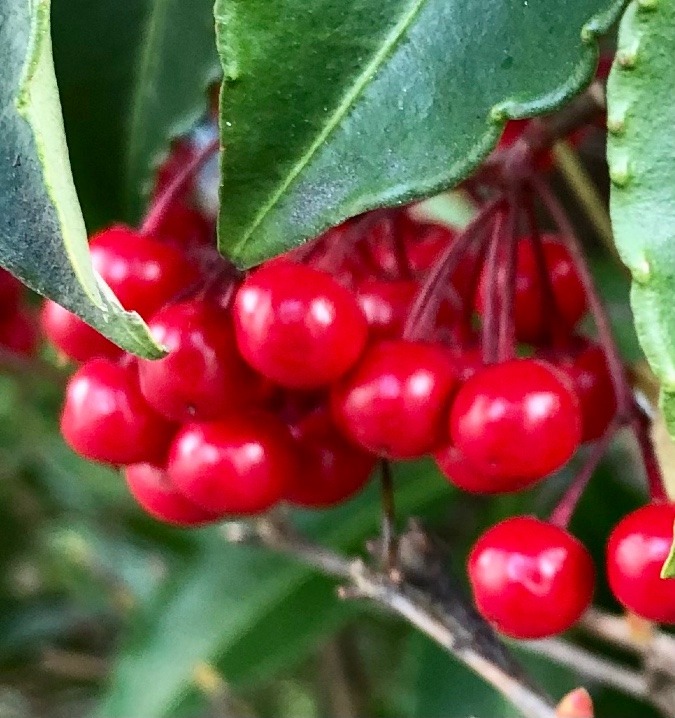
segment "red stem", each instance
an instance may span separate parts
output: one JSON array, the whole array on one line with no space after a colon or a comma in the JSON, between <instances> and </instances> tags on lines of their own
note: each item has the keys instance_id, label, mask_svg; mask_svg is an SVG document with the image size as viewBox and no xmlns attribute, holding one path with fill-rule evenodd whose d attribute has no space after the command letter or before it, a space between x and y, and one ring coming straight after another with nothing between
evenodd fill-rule
<instances>
[{"instance_id":1,"label":"red stem","mask_svg":"<svg viewBox=\"0 0 675 718\"><path fill-rule=\"evenodd\" d=\"M619 420L627 421L631 416L633 411L633 400L631 390L626 377L624 366L614 339L610 322L585 260L581 243L564 209L545 182L536 176L531 182L555 224L570 253L578 276L582 284L597 330L600 343L606 356L617 401Z\"/></svg>"},{"instance_id":2,"label":"red stem","mask_svg":"<svg viewBox=\"0 0 675 718\"><path fill-rule=\"evenodd\" d=\"M499 306L501 283L499 277L500 272L499 261L500 252L504 230L504 212L500 210L495 221L486 262L485 301L483 309L482 326L482 341L483 363L488 364L495 363L498 359L499 337Z\"/></svg>"},{"instance_id":3,"label":"red stem","mask_svg":"<svg viewBox=\"0 0 675 718\"><path fill-rule=\"evenodd\" d=\"M553 510L549 518L550 523L561 528L567 528L570 522L576 507L584 491L607 449L620 424L614 420L605 431L605 432L593 446L589 455L581 470Z\"/></svg>"},{"instance_id":4,"label":"red stem","mask_svg":"<svg viewBox=\"0 0 675 718\"><path fill-rule=\"evenodd\" d=\"M499 197L484 206L479 213L465 229L444 251L435 263L422 286L418 292L407 318L403 333L403 338L413 340L426 337L430 330L430 323L435 317L449 278L461 260L465 253L481 235L486 224L503 203L503 198Z\"/></svg>"},{"instance_id":5,"label":"red stem","mask_svg":"<svg viewBox=\"0 0 675 718\"><path fill-rule=\"evenodd\" d=\"M539 178L533 178L532 182L538 194L558 228L574 262L575 268L584 288L588 303L596 325L600 343L604 351L617 400L617 412L616 421L629 423L639 445L652 499L659 501L668 499L664 488L660 468L647 430L648 426L638 412L633 394L627 378L623 363L613 336L610 322L584 258L582 246L565 211L544 181Z\"/></svg>"},{"instance_id":6,"label":"red stem","mask_svg":"<svg viewBox=\"0 0 675 718\"><path fill-rule=\"evenodd\" d=\"M466 300L462 309L461 326L460 324L462 341L468 341L472 333L472 321L476 300L476 296L480 283L487 254L489 247L489 242L485 241L488 238L486 234L480 239L473 265Z\"/></svg>"},{"instance_id":7,"label":"red stem","mask_svg":"<svg viewBox=\"0 0 675 718\"><path fill-rule=\"evenodd\" d=\"M641 456L646 475L648 489L651 500L654 502L662 503L670 501L664 486L660 466L649 432L649 419L636 408L631 423L631 428L636 438Z\"/></svg>"},{"instance_id":8,"label":"red stem","mask_svg":"<svg viewBox=\"0 0 675 718\"><path fill-rule=\"evenodd\" d=\"M190 161L172 180L169 184L155 200L151 206L140 228L142 234L151 235L155 233L168 212L180 196L185 192L188 184L205 163L219 148L219 139L216 138L200 149Z\"/></svg>"},{"instance_id":9,"label":"red stem","mask_svg":"<svg viewBox=\"0 0 675 718\"><path fill-rule=\"evenodd\" d=\"M543 248L543 243L537 220L531 193L528 189L525 193L525 210L528 228L528 234L532 248L543 297L543 315L546 319L546 326L547 338L552 345L557 347L564 343L564 338L562 332L562 317L556 299Z\"/></svg>"},{"instance_id":10,"label":"red stem","mask_svg":"<svg viewBox=\"0 0 675 718\"><path fill-rule=\"evenodd\" d=\"M515 305L517 273L517 231L518 209L518 197L514 192L509 201L509 212L506 227L506 245L503 250L502 267L500 274L501 283L500 292L502 299L500 308L498 354L499 361L508 361L516 356Z\"/></svg>"}]
</instances>

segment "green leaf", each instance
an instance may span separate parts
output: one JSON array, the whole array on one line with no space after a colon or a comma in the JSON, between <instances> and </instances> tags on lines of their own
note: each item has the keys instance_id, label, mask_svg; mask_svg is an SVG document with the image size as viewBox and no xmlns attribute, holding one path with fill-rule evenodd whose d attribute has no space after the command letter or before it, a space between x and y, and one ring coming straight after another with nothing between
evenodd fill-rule
<instances>
[{"instance_id":1,"label":"green leaf","mask_svg":"<svg viewBox=\"0 0 675 718\"><path fill-rule=\"evenodd\" d=\"M90 262L83 219L71 175L52 60L49 20L49 0L0 0L0 60L3 70L0 79L0 134L2 141L0 175L0 264L19 277L34 290L55 300L81 316L108 337L128 350L146 356L161 355L139 316L124 311L106 285L95 276Z\"/></svg>"},{"instance_id":2,"label":"green leaf","mask_svg":"<svg viewBox=\"0 0 675 718\"><path fill-rule=\"evenodd\" d=\"M502 1L498 0L322 0L216 0L217 37L225 81L221 98L222 178L219 232L221 250L242 265L251 265L291 247L350 216L384 205L392 205L428 196L463 179L495 145L506 119L543 113L561 105L589 80L597 61L596 39L618 15L624 0L566 0L563 12L559 0Z\"/></svg>"},{"instance_id":3,"label":"green leaf","mask_svg":"<svg viewBox=\"0 0 675 718\"><path fill-rule=\"evenodd\" d=\"M213 14L213 0L153 0L148 7L146 25L131 98L131 118L126 149L126 183L133 214L137 217L150 188L153 171L168 149L170 140L188 132L205 113L208 87L219 78L221 73L216 47Z\"/></svg>"},{"instance_id":4,"label":"green leaf","mask_svg":"<svg viewBox=\"0 0 675 718\"><path fill-rule=\"evenodd\" d=\"M661 400L670 434L675 436L675 314L672 309L675 292L675 161L675 102L675 75L672 68L672 59L675 53L675 5L671 2L655 2L643 0L629 5L621 24L617 56L608 83L608 156L611 183L611 214L617 247L633 278L631 300L638 337L648 360L661 382Z\"/></svg>"},{"instance_id":5,"label":"green leaf","mask_svg":"<svg viewBox=\"0 0 675 718\"><path fill-rule=\"evenodd\" d=\"M425 636L415 633L410 636L408 650L412 655L417 671L415 684L413 718L428 718L432 716L451 716L459 718L467 718L474 716L481 718L497 717L504 718L518 718L504 698L478 676L456 660Z\"/></svg>"},{"instance_id":6,"label":"green leaf","mask_svg":"<svg viewBox=\"0 0 675 718\"><path fill-rule=\"evenodd\" d=\"M133 714L158 718L169 715L191 688L196 668L204 662L221 666L227 680L242 684L268 676L280 668L290 666L315 647L317 638L333 630L350 616L357 607L340 606L330 583L288 559L259 550L228 544L215 533L206 540L202 554L195 558L187 572L176 575L165 593L140 616L114 670L111 685L99 713L102 718L124 718ZM301 513L303 528L319 542L345 552L358 551L368 537L376 533L379 521L379 499L376 485L359 498L338 509L308 516ZM397 474L397 507L403 517L437 507L452 491L429 462L404 466Z\"/></svg>"},{"instance_id":7,"label":"green leaf","mask_svg":"<svg viewBox=\"0 0 675 718\"><path fill-rule=\"evenodd\" d=\"M116 0L54 0L55 59L75 177L91 222L95 225L124 217L128 221L137 221L142 211L154 170L168 149L170 140L188 131L205 113L207 106L207 88L221 73L216 50L212 0L129 0L123 3Z\"/></svg>"}]
</instances>

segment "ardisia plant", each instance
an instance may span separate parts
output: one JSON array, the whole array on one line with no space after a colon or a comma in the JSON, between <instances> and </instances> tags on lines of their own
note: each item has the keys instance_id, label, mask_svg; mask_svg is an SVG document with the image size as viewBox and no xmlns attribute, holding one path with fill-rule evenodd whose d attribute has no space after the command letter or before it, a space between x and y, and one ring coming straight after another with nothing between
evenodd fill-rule
<instances>
[{"instance_id":1,"label":"ardisia plant","mask_svg":"<svg viewBox=\"0 0 675 718\"><path fill-rule=\"evenodd\" d=\"M653 433L659 410L645 404L616 340L583 225L588 219L612 252L616 244L633 276L637 333L660 382L665 423L674 433L672 324L664 298L675 292L670 245L674 200L664 198L673 126L658 115L663 151L655 152L642 111L668 96L663 58L673 56L670 0L634 0L626 11L616 50L599 57L597 41L628 4L619 0L570 1L564 12L554 2L486 3L481 11L458 0L323 1L217 0L193 15L190 4L149 5L147 36L125 125L134 136L124 160L131 183L127 214L87 235L68 165L56 104L46 3L0 0L0 37L15 74L0 87L2 125L15 156L0 169L0 275L0 357L5 364L35 357L39 341L17 277L45 297L38 316L48 358L69 372L59 421L62 438L80 458L112 467L142 512L175 530L219 526L195 535L271 549L339 582L342 599L367 599L410 623L479 675L528 718L594 718L591 697L582 689L551 699L523 670L507 644L559 659L674 716L659 682L668 671L673 696L675 678L640 641L643 633L673 646L651 623L675 625L675 554L671 553L675 515ZM486 497L505 497L463 556L469 601L449 568L443 543L422 521L401 511L400 468L420 460L451 503L487 506ZM631 474L644 482L645 504L621 517L607 538L602 572L573 520L613 446L631 446ZM342 518L372 489L379 490L379 538L316 542L304 528L327 510L342 506ZM176 684L157 700L157 715L168 715L193 682L222 691L198 636L175 664ZM590 659L588 651L557 636L578 627L642 656L646 675ZM613 229L599 191L574 149L608 135ZM626 615L602 623L593 605L597 585L600 605L606 584ZM34 236L4 252L3 237L26 226L23 200L32 197ZM200 50L179 64L168 54L181 28ZM155 97L152 77L176 84L170 98ZM105 132L102 105L88 111ZM64 98L78 93L79 83L63 83ZM129 68L114 65L116 83ZM74 164L90 166L75 148ZM462 220L446 208L460 203ZM644 239L639 216L654 236Z\"/></svg>"},{"instance_id":2,"label":"ardisia plant","mask_svg":"<svg viewBox=\"0 0 675 718\"><path fill-rule=\"evenodd\" d=\"M602 112L592 91L563 115L509 126L499 147L463 185L476 211L462 231L420 216L417 206L376 210L346 221L301 247L243 274L212 248L213 227L194 205L194 177L217 148L213 143L180 165L173 155L162 170L147 217L138 229L116 224L90 239L93 264L126 308L147 320L154 340L168 352L159 360L140 359L123 352L54 302L44 304L43 331L62 355L81 364L68 383L61 421L62 436L85 458L121 466L130 491L144 509L161 521L186 527L256 516L283 504L322 509L350 499L366 485L379 463L386 476L388 462L433 456L442 477L462 490L478 494L504 494L530 488L563 468L587 444L583 462L550 517L517 516L503 521L481 536L468 557L468 573L477 609L500 633L516 638L543 638L571 628L592 602L595 566L585 547L567 531L575 507L616 432L628 426L639 444L652 504L623 520L609 542L608 565L611 588L628 609L651 620L675 621L674 589L657 577L669 548L674 508L667 501L644 415L635 399L574 225L548 181L551 145L565 135L579 136ZM393 533L386 551L389 570L396 571L397 555ZM393 512L395 495L385 499Z\"/></svg>"}]
</instances>

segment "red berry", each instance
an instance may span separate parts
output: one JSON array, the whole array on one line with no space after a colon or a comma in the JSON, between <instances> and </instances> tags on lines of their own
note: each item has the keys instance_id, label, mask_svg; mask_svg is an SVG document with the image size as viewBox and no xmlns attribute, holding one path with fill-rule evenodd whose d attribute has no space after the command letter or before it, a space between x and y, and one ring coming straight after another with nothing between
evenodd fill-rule
<instances>
[{"instance_id":1,"label":"red berry","mask_svg":"<svg viewBox=\"0 0 675 718\"><path fill-rule=\"evenodd\" d=\"M214 234L212 226L198 210L182 202L176 202L168 208L156 230L157 238L164 243L169 243L176 247L189 249L197 247L210 246Z\"/></svg>"},{"instance_id":2,"label":"red berry","mask_svg":"<svg viewBox=\"0 0 675 718\"><path fill-rule=\"evenodd\" d=\"M15 309L13 312L0 321L0 345L17 354L28 356L32 355L36 351L38 343L37 318L27 311L20 309Z\"/></svg>"},{"instance_id":3,"label":"red berry","mask_svg":"<svg viewBox=\"0 0 675 718\"><path fill-rule=\"evenodd\" d=\"M134 464L125 468L124 473L129 490L136 501L148 514L162 522L184 527L204 525L216 521L218 517L193 504L180 494L170 482L164 469L148 464Z\"/></svg>"},{"instance_id":4,"label":"red berry","mask_svg":"<svg viewBox=\"0 0 675 718\"><path fill-rule=\"evenodd\" d=\"M135 311L145 318L149 317L180 291L190 285L195 279L194 271L186 261L181 252L154 239L141 235L136 231L121 225L115 225L93 236L90 243L93 266L106 282L126 309Z\"/></svg>"},{"instance_id":5,"label":"red berry","mask_svg":"<svg viewBox=\"0 0 675 718\"><path fill-rule=\"evenodd\" d=\"M260 413L234 416L222 422L186 424L177 434L169 454L168 473L172 482L187 498L210 512L231 515L255 514L270 508L285 496L297 473L297 459L292 438L286 426L273 416Z\"/></svg>"},{"instance_id":6,"label":"red berry","mask_svg":"<svg viewBox=\"0 0 675 718\"><path fill-rule=\"evenodd\" d=\"M375 458L347 440L337 431L327 411L323 409L311 414L290 428L297 442L299 458L299 469L286 495L286 499L296 505L319 508L332 506L353 496L365 486L375 465Z\"/></svg>"},{"instance_id":7,"label":"red berry","mask_svg":"<svg viewBox=\"0 0 675 718\"><path fill-rule=\"evenodd\" d=\"M541 638L562 632L576 623L591 602L594 588L594 566L591 556L582 544L563 529L531 517L520 516L508 519L497 524L482 535L472 549L468 561L468 571L475 602L479 612L502 633L514 638L527 639Z\"/></svg>"},{"instance_id":8,"label":"red berry","mask_svg":"<svg viewBox=\"0 0 675 718\"><path fill-rule=\"evenodd\" d=\"M19 280L6 270L0 268L0 315L9 315L18 305L23 292L23 286Z\"/></svg>"},{"instance_id":9,"label":"red berry","mask_svg":"<svg viewBox=\"0 0 675 718\"><path fill-rule=\"evenodd\" d=\"M443 444L447 439L445 421L451 394L456 382L456 375L447 353L438 346L401 340L376 343L367 349L361 360L350 374L332 388L331 409L337 425L348 437L375 454L392 458L411 458L423 455Z\"/></svg>"},{"instance_id":10,"label":"red berry","mask_svg":"<svg viewBox=\"0 0 675 718\"><path fill-rule=\"evenodd\" d=\"M518 244L516 290L514 316L516 335L520 341L535 344L543 342L547 337L552 317L547 315L546 297L532 243L528 238L521 238ZM585 293L568 250L554 235L546 235L541 239L545 263L559 316L557 318L565 331L571 332L585 313L587 307ZM488 274L484 270L476 299L476 309L482 314L485 306L487 291L486 283Z\"/></svg>"},{"instance_id":11,"label":"red berry","mask_svg":"<svg viewBox=\"0 0 675 718\"><path fill-rule=\"evenodd\" d=\"M509 493L521 490L528 487L532 482L529 478L518 481L510 476L504 477L481 473L471 465L455 446L451 444L435 452L434 457L439 469L451 484L465 491L478 494L494 494Z\"/></svg>"},{"instance_id":12,"label":"red berry","mask_svg":"<svg viewBox=\"0 0 675 718\"><path fill-rule=\"evenodd\" d=\"M463 385L455 398L450 417L450 432L453 443L473 469L480 474L494 477L496 491L516 490L545 477L565 464L579 446L581 435L581 417L579 403L564 376L547 363L531 359L522 359L489 366L478 372Z\"/></svg>"},{"instance_id":13,"label":"red berry","mask_svg":"<svg viewBox=\"0 0 675 718\"><path fill-rule=\"evenodd\" d=\"M675 579L660 579L661 569L669 553L673 540L673 527L675 520L675 504L651 504L632 512L619 522L610 535L607 550L607 571L610 586L618 601L631 611L651 621L675 624Z\"/></svg>"},{"instance_id":14,"label":"red berry","mask_svg":"<svg viewBox=\"0 0 675 718\"><path fill-rule=\"evenodd\" d=\"M236 345L230 314L200 299L166 306L151 319L149 326L155 340L169 351L168 356L158 360L139 360L140 385L144 396L153 408L167 418L178 421L196 420L201 421L217 419L226 415L235 408L242 405L253 391L254 377L239 355Z\"/></svg>"},{"instance_id":15,"label":"red berry","mask_svg":"<svg viewBox=\"0 0 675 718\"><path fill-rule=\"evenodd\" d=\"M70 359L81 362L97 357L117 358L122 354L122 350L77 316L51 300L47 300L43 303L40 318L42 330L48 340L61 352Z\"/></svg>"},{"instance_id":16,"label":"red berry","mask_svg":"<svg viewBox=\"0 0 675 718\"><path fill-rule=\"evenodd\" d=\"M67 386L61 421L61 431L66 441L76 452L89 459L116 464L128 464L159 461L163 459L171 439L173 427L148 406L140 391L135 367L118 365L106 359L98 358L85 363L73 374Z\"/></svg>"},{"instance_id":17,"label":"red berry","mask_svg":"<svg viewBox=\"0 0 675 718\"><path fill-rule=\"evenodd\" d=\"M277 262L269 266L264 266L248 277L238 291L234 306L235 327L239 349L246 360L262 374L284 386L302 389L314 388L328 384L342 375L355 363L362 351L367 338L367 322L354 297L328 274L306 266L283 262Z\"/></svg>"},{"instance_id":18,"label":"red berry","mask_svg":"<svg viewBox=\"0 0 675 718\"><path fill-rule=\"evenodd\" d=\"M360 284L356 292L356 298L368 322L371 336L379 339L400 337L409 311L419 288L418 283L412 280L395 280L389 281L373 279L369 279Z\"/></svg>"},{"instance_id":19,"label":"red berry","mask_svg":"<svg viewBox=\"0 0 675 718\"><path fill-rule=\"evenodd\" d=\"M576 345L568 351L557 354L551 361L568 376L579 399L582 416L582 441L592 441L602 436L615 416L617 408L616 397L611 376L603 349L599 345L580 339Z\"/></svg>"}]
</instances>

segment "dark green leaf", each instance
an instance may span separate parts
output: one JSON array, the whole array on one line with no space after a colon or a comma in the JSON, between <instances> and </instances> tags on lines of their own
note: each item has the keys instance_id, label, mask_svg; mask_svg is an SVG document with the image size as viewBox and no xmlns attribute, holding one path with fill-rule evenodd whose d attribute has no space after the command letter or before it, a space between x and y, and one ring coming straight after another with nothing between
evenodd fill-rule
<instances>
[{"instance_id":1,"label":"dark green leaf","mask_svg":"<svg viewBox=\"0 0 675 718\"><path fill-rule=\"evenodd\" d=\"M563 12L559 0L514 1L416 0L216 0L217 33L225 80L221 101L222 167L221 209L219 231L221 249L241 265L251 265L291 247L348 217L382 205L391 205L429 195L462 179L493 148L506 118L538 114L559 106L589 80L597 60L596 38L616 18L624 0L566 0Z\"/></svg>"},{"instance_id":2,"label":"dark green leaf","mask_svg":"<svg viewBox=\"0 0 675 718\"><path fill-rule=\"evenodd\" d=\"M675 153L675 76L672 70L672 59L675 53L675 7L672 3L643 0L629 5L621 24L618 51L608 84L608 155L611 182L611 214L617 246L633 277L631 299L638 336L648 360L661 383L663 409L671 435L675 435L675 314L672 309L675 292Z\"/></svg>"},{"instance_id":3,"label":"dark green leaf","mask_svg":"<svg viewBox=\"0 0 675 718\"><path fill-rule=\"evenodd\" d=\"M133 714L160 717L169 714L191 687L195 669L203 662L222 665L226 678L241 684L267 676L284 665L289 667L314 647L318 636L324 635L349 617L351 609L335 606L337 599L327 583L307 569L284 558L258 550L228 544L215 534L206 541L202 555L195 558L189 570L176 576L164 595L142 615L122 653L100 713L104 718L121 718ZM379 508L377 487L373 486L361 497L334 511L300 517L304 528L318 541L345 552L358 550L366 539L377 531ZM414 464L403 468L398 477L397 505L403 517L436 506L452 494L448 486L429 464Z\"/></svg>"},{"instance_id":4,"label":"dark green leaf","mask_svg":"<svg viewBox=\"0 0 675 718\"><path fill-rule=\"evenodd\" d=\"M76 182L90 221L96 225L123 217L129 221L136 221L140 215L153 170L168 148L171 139L187 131L206 112L206 87L221 74L216 51L212 0L130 0L123 2L116 0L54 0L55 60Z\"/></svg>"},{"instance_id":5,"label":"dark green leaf","mask_svg":"<svg viewBox=\"0 0 675 718\"><path fill-rule=\"evenodd\" d=\"M2 139L0 175L0 263L38 292L52 298L81 316L114 341L130 351L147 356L158 356L159 351L152 341L145 325L137 315L124 311L105 284L95 277L88 254L85 229L70 170L52 61L48 0L0 0L0 60L3 70L0 79L0 135Z\"/></svg>"}]
</instances>

